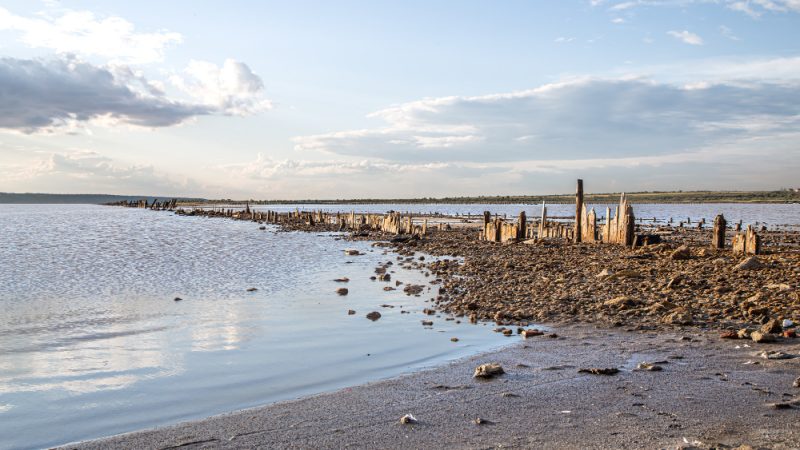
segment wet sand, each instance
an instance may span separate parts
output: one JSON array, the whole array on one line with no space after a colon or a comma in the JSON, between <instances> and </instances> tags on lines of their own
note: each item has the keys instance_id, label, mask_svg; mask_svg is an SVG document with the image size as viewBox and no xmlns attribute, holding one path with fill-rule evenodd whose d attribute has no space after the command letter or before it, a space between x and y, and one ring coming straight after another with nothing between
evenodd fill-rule
<instances>
[{"instance_id":1,"label":"wet sand","mask_svg":"<svg viewBox=\"0 0 800 450\"><path fill-rule=\"evenodd\" d=\"M800 354L798 339L759 345L745 340L721 340L717 334L689 329L657 332L602 328L587 325L552 327L559 337L508 338L521 341L494 353L475 356L430 370L334 392L166 427L65 446L83 449L132 448L507 448L665 448L751 445L757 448L799 448L800 432L800 389L792 385L800 373L800 359L770 360L758 355L765 350L780 350L790 354ZM499 362L507 373L489 381L472 378L474 367L485 362ZM619 368L619 374L609 376L580 373L579 368ZM662 371L640 371L636 366L643 361L658 363ZM401 425L399 418L410 413L419 421L415 424ZM475 424L478 417L487 423Z\"/></svg>"}]
</instances>

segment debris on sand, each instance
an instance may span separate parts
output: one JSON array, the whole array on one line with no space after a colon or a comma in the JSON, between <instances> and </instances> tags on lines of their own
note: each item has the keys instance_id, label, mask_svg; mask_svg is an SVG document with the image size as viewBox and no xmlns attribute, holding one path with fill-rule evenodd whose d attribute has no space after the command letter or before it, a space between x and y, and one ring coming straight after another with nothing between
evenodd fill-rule
<instances>
[{"instance_id":1,"label":"debris on sand","mask_svg":"<svg viewBox=\"0 0 800 450\"><path fill-rule=\"evenodd\" d=\"M414 424L418 423L418 420L411 414L407 414L403 416L402 416L400 420L401 425L402 424Z\"/></svg>"},{"instance_id":2,"label":"debris on sand","mask_svg":"<svg viewBox=\"0 0 800 450\"><path fill-rule=\"evenodd\" d=\"M645 362L641 362L637 365L636 370L643 371L662 371L663 369L661 366L654 363Z\"/></svg>"},{"instance_id":3,"label":"debris on sand","mask_svg":"<svg viewBox=\"0 0 800 450\"><path fill-rule=\"evenodd\" d=\"M578 370L578 373L587 373L595 375L614 375L619 373L619 369L615 368L583 368Z\"/></svg>"},{"instance_id":4,"label":"debris on sand","mask_svg":"<svg viewBox=\"0 0 800 450\"><path fill-rule=\"evenodd\" d=\"M504 374L505 372L501 365L497 363L488 363L477 366L472 377L477 378L483 378L488 379Z\"/></svg>"}]
</instances>

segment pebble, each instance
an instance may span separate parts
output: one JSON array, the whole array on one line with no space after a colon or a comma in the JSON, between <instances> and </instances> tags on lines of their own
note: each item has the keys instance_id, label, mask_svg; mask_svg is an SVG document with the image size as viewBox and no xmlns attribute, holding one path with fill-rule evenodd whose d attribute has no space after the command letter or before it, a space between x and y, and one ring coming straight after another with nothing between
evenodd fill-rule
<instances>
[{"instance_id":1,"label":"pebble","mask_svg":"<svg viewBox=\"0 0 800 450\"><path fill-rule=\"evenodd\" d=\"M340 288L336 290L336 293L341 296L349 295L348 294L349 292L347 288Z\"/></svg>"},{"instance_id":2,"label":"pebble","mask_svg":"<svg viewBox=\"0 0 800 450\"><path fill-rule=\"evenodd\" d=\"M375 311L371 312L366 315L366 318L372 321L376 321L381 318L381 314L379 312Z\"/></svg>"},{"instance_id":3,"label":"pebble","mask_svg":"<svg viewBox=\"0 0 800 450\"><path fill-rule=\"evenodd\" d=\"M401 425L402 424L414 424L418 423L418 420L411 414L407 414L403 416L402 416L400 420Z\"/></svg>"}]
</instances>

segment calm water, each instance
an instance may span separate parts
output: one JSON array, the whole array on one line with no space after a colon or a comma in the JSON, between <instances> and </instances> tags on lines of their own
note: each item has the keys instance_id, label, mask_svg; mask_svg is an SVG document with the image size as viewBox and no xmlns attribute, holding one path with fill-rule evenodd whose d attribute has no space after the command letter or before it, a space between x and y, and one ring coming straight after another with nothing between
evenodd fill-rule
<instances>
[{"instance_id":1,"label":"calm water","mask_svg":"<svg viewBox=\"0 0 800 450\"><path fill-rule=\"evenodd\" d=\"M174 215L143 210L81 205L0 205L0 448L30 448L48 446L186 420L353 385L398 374L503 345L511 341L490 331L489 327L455 323L436 317L433 330L420 326L429 293L418 298L381 289L387 284L368 280L377 264L397 258L365 243L348 243L329 236L261 231L255 223ZM426 283L423 275L394 267L393 280ZM350 295L342 298L333 292L340 286L331 279L348 276ZM384 316L375 323L365 319L365 314L376 309ZM364 256L345 256L345 248L359 248Z\"/></svg>"}]
</instances>

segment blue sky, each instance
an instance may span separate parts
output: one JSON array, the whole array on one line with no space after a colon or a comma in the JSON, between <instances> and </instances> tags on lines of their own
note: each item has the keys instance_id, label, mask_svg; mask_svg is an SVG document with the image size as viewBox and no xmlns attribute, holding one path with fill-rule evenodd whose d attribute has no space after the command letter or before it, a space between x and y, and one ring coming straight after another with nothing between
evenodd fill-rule
<instances>
[{"instance_id":1,"label":"blue sky","mask_svg":"<svg viewBox=\"0 0 800 450\"><path fill-rule=\"evenodd\" d=\"M247 198L335 198L547 193L572 191L575 178L585 178L589 191L683 189L770 189L795 186L800 158L800 0L573 1L431 2L224 2L6 1L0 4L0 184L0 191L93 192Z\"/></svg>"}]
</instances>

